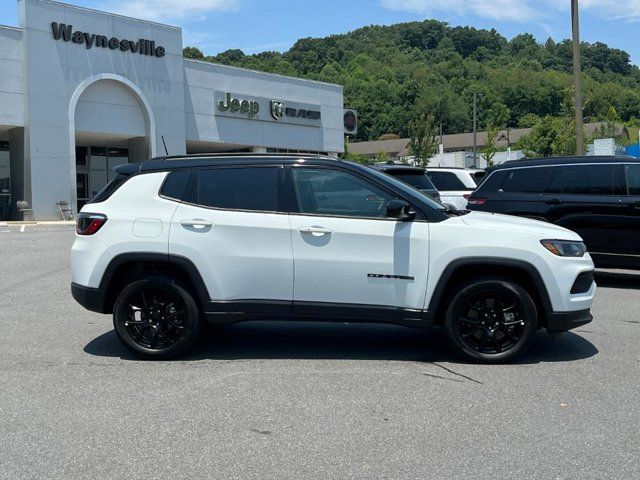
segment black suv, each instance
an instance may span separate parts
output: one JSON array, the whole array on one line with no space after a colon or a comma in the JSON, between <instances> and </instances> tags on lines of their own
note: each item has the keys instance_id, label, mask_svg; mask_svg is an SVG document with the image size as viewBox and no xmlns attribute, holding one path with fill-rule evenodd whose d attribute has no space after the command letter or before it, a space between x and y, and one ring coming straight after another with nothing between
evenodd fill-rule
<instances>
[{"instance_id":1,"label":"black suv","mask_svg":"<svg viewBox=\"0 0 640 480\"><path fill-rule=\"evenodd\" d=\"M440 201L440 194L429 177L428 177L424 168L405 165L399 165L391 162L384 164L377 164L374 168L398 179L410 185L438 201Z\"/></svg>"},{"instance_id":2,"label":"black suv","mask_svg":"<svg viewBox=\"0 0 640 480\"><path fill-rule=\"evenodd\" d=\"M468 209L516 215L551 222L577 232L584 240L597 267L640 269L640 160L634 157L622 156L598 157L594 156L530 159L506 163L492 168L478 188L469 199Z\"/></svg>"}]
</instances>

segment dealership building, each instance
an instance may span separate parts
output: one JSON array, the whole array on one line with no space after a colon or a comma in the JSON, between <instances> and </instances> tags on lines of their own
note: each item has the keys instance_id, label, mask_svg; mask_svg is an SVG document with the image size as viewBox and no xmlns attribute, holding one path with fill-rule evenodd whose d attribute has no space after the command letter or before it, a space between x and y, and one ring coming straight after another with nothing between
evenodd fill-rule
<instances>
[{"instance_id":1,"label":"dealership building","mask_svg":"<svg viewBox=\"0 0 640 480\"><path fill-rule=\"evenodd\" d=\"M57 202L64 201L78 209L111 178L113 167L122 163L142 161L157 155L218 152L295 152L336 154L343 151L345 124L354 132L353 115L345 116L342 86L269 74L183 58L183 36L180 28L44 0L18 0L19 27L0 26L0 220L19 218L16 201L23 200L30 205L36 220L60 219Z\"/></svg>"}]
</instances>

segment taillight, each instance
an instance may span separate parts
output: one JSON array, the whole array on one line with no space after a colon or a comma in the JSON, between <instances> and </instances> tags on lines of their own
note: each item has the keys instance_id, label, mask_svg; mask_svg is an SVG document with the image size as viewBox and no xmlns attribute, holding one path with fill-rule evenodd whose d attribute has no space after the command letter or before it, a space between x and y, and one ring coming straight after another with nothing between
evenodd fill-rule
<instances>
[{"instance_id":1,"label":"taillight","mask_svg":"<svg viewBox=\"0 0 640 480\"><path fill-rule=\"evenodd\" d=\"M463 198L467 200L469 200L469 199L471 196L471 194L463 194Z\"/></svg>"},{"instance_id":2,"label":"taillight","mask_svg":"<svg viewBox=\"0 0 640 480\"><path fill-rule=\"evenodd\" d=\"M107 218L104 214L87 213L81 213L77 215L76 226L76 231L78 235L93 235L107 222Z\"/></svg>"},{"instance_id":3,"label":"taillight","mask_svg":"<svg viewBox=\"0 0 640 480\"><path fill-rule=\"evenodd\" d=\"M483 205L487 202L487 198L475 197L467 197L465 194L465 197L468 201L468 205L475 205L479 206Z\"/></svg>"}]
</instances>

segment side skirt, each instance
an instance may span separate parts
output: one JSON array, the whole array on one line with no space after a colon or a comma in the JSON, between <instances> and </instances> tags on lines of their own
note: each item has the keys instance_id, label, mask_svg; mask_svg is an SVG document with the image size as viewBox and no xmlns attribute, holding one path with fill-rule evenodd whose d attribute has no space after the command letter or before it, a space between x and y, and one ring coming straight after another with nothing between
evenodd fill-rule
<instances>
[{"instance_id":1,"label":"side skirt","mask_svg":"<svg viewBox=\"0 0 640 480\"><path fill-rule=\"evenodd\" d=\"M376 323L392 324L417 328L424 328L431 325L422 310L406 309L390 306L349 304L314 302L298 302L263 300L250 300L248 301L208 301L204 314L207 322L217 324L226 324L254 320L307 321L331 322Z\"/></svg>"}]
</instances>

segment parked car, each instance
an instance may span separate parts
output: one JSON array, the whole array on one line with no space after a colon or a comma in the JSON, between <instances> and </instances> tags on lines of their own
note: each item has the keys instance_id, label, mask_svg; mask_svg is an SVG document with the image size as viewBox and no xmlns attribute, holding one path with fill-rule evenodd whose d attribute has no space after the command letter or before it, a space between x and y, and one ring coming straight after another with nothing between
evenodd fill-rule
<instances>
[{"instance_id":1,"label":"parked car","mask_svg":"<svg viewBox=\"0 0 640 480\"><path fill-rule=\"evenodd\" d=\"M111 314L118 337L131 351L148 358L169 358L188 351L198 337L202 322L225 323L253 319L274 319L382 322L420 328L442 324L451 347L469 360L500 363L514 358L529 347L539 327L556 333L588 323L595 290L592 261L578 234L552 224L479 212L452 211L401 181L368 167L326 157L291 155L225 155L163 157L139 164L119 165L113 180L78 214L76 236L71 252L72 294L88 310Z\"/></svg>"},{"instance_id":2,"label":"parked car","mask_svg":"<svg viewBox=\"0 0 640 480\"><path fill-rule=\"evenodd\" d=\"M605 157L585 156L576 157L533 159L507 163L493 168L469 200L469 209L476 210L512 214L553 223L575 231L583 238L597 266L607 268L640 268L640 160L633 157Z\"/></svg>"},{"instance_id":3,"label":"parked car","mask_svg":"<svg viewBox=\"0 0 640 480\"><path fill-rule=\"evenodd\" d=\"M427 167L426 172L433 183L440 193L441 198L441 202L452 205L459 210L464 210L467 206L467 198L476 188L478 183L484 174L484 170L478 169L453 168L443 167Z\"/></svg>"},{"instance_id":4,"label":"parked car","mask_svg":"<svg viewBox=\"0 0 640 480\"><path fill-rule=\"evenodd\" d=\"M420 167L415 167L407 165L401 165L390 162L385 163L379 163L374 166L376 169L394 177L406 183L428 195L438 201L442 200L440 194L430 179L425 173L425 169Z\"/></svg>"}]
</instances>

